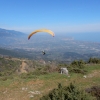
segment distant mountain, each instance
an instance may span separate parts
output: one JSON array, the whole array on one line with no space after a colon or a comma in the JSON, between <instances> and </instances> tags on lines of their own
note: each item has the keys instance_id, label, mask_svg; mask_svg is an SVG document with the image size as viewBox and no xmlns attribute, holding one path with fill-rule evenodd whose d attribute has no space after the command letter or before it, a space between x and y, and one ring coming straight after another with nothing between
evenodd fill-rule
<instances>
[{"instance_id":1,"label":"distant mountain","mask_svg":"<svg viewBox=\"0 0 100 100\"><path fill-rule=\"evenodd\" d=\"M93 42L95 41L90 42L89 40L85 41L81 41L79 38L78 40L78 35L81 39L82 36L80 35L82 35L87 38L93 39L98 38L99 38L99 33L95 33L95 35L91 33L91 35L88 34L89 37L86 36L88 35L86 34L69 34L57 34L54 38L48 34L35 34L29 41L28 38L28 34L24 34L24 33L12 30L1 29L0 27L0 54L2 55L6 55L16 57L26 58L33 59L43 59L49 61L57 61L70 62L74 60L82 59L86 60L90 58L91 57L96 57L100 58L100 43L98 42ZM45 56L43 55L42 54L41 50L45 50L46 54ZM75 39L74 35L77 37L77 39ZM93 37L94 35L94 38L91 38Z\"/></svg>"},{"instance_id":2,"label":"distant mountain","mask_svg":"<svg viewBox=\"0 0 100 100\"><path fill-rule=\"evenodd\" d=\"M18 31L12 30L8 30L0 28L0 37L18 37L26 35L26 34L23 33Z\"/></svg>"},{"instance_id":3,"label":"distant mountain","mask_svg":"<svg viewBox=\"0 0 100 100\"><path fill-rule=\"evenodd\" d=\"M7 29L2 29L2 28L0 28L0 47L7 47L10 46L11 44L14 44L16 46L15 44L17 43L21 43L19 42L19 38L20 40L24 38L27 38L27 34L24 33L23 32L15 31L15 30L7 30ZM11 46L12 47L12 46Z\"/></svg>"}]
</instances>

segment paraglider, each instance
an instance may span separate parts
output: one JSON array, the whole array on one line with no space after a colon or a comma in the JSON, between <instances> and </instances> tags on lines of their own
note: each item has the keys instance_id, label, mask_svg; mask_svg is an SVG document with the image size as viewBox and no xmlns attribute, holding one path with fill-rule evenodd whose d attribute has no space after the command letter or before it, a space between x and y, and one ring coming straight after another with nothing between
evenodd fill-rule
<instances>
[{"instance_id":1,"label":"paraglider","mask_svg":"<svg viewBox=\"0 0 100 100\"><path fill-rule=\"evenodd\" d=\"M50 30L46 29L38 29L40 30L36 30L31 33L28 37L28 41L31 37L31 36L39 32L44 32L48 33L54 37L54 33Z\"/></svg>"},{"instance_id":2,"label":"paraglider","mask_svg":"<svg viewBox=\"0 0 100 100\"><path fill-rule=\"evenodd\" d=\"M45 51L42 51L42 54L45 55L46 54Z\"/></svg>"},{"instance_id":3,"label":"paraglider","mask_svg":"<svg viewBox=\"0 0 100 100\"><path fill-rule=\"evenodd\" d=\"M48 33L52 36L54 37L55 36L53 32L51 30L45 29L41 29L33 31L30 35L29 33L28 40L31 38L32 34L33 35L39 32L44 32ZM42 54L45 55L46 54L45 51L42 51Z\"/></svg>"}]
</instances>

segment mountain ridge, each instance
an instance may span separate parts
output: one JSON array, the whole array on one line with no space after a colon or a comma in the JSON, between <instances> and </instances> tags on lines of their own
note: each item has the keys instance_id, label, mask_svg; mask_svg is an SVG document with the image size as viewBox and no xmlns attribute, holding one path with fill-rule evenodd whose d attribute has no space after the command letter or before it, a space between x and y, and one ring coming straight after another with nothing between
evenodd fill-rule
<instances>
[{"instance_id":1,"label":"mountain ridge","mask_svg":"<svg viewBox=\"0 0 100 100\"><path fill-rule=\"evenodd\" d=\"M14 37L18 36L16 37L21 36L25 36L26 34L25 33L13 30L4 29L0 28L0 37Z\"/></svg>"},{"instance_id":2,"label":"mountain ridge","mask_svg":"<svg viewBox=\"0 0 100 100\"><path fill-rule=\"evenodd\" d=\"M33 59L39 59L50 60L63 61L67 62L66 61L72 62L71 61L79 59L85 59L85 60L91 57L96 57L100 58L100 43L84 41L79 41L72 38L67 35L68 34L64 35L63 34L59 36L59 34L57 35L53 38L47 34L43 35L44 34L37 34L33 36L32 37L29 41L28 38L28 34L23 34L22 32L22 36L19 31L18 35L15 31L9 30L5 33L11 34L10 33L12 34L4 37L1 37L0 35L0 48L5 48L6 50L2 50L1 49L0 54L18 57ZM46 54L44 57L41 52L43 50L45 50ZM2 31L6 31L5 29ZM11 51L5 51L8 50L7 49ZM15 36L12 35L15 34Z\"/></svg>"}]
</instances>

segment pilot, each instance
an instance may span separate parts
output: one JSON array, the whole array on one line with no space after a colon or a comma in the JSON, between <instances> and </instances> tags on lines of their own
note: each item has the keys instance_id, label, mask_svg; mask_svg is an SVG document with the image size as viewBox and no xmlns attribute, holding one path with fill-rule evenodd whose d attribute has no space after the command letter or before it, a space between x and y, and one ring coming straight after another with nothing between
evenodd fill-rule
<instances>
[{"instance_id":1,"label":"pilot","mask_svg":"<svg viewBox=\"0 0 100 100\"><path fill-rule=\"evenodd\" d=\"M45 55L46 54L45 51L42 51L42 54Z\"/></svg>"}]
</instances>

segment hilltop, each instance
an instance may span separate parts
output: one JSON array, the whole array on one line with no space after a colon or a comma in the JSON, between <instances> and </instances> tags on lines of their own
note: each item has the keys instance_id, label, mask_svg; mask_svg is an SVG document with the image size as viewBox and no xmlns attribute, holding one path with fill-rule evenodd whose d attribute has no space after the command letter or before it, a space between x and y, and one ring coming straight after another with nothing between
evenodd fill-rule
<instances>
[{"instance_id":1,"label":"hilltop","mask_svg":"<svg viewBox=\"0 0 100 100\"><path fill-rule=\"evenodd\" d=\"M46 94L50 92L54 89L55 91L59 82L60 83L64 86L68 86L71 82L75 82L74 84L83 91L94 86L99 86L100 80L99 75L100 77L100 60L98 59L93 59L91 58L87 63L81 60L79 61L75 61L70 64L59 63L51 62L47 62L41 59L42 60L33 60L23 59L8 57L1 56L0 59L0 95L3 100L7 100L11 99L16 100L16 99L21 100L40 100L40 98L44 95L48 95ZM68 69L69 71L69 76L64 75L59 73L59 69L62 67L64 67ZM96 100L95 96L94 98L93 96L94 100ZM89 93L88 96L90 96ZM97 96L99 95L98 93Z\"/></svg>"}]
</instances>

